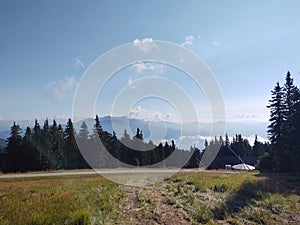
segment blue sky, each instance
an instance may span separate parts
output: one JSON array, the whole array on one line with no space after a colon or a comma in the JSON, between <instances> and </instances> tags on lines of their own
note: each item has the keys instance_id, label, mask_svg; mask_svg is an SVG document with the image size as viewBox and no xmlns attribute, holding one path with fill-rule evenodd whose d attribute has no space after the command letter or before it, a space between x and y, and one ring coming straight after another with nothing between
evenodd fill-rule
<instances>
[{"instance_id":1,"label":"blue sky","mask_svg":"<svg viewBox=\"0 0 300 225\"><path fill-rule=\"evenodd\" d=\"M295 79L299 83L300 61L299 41L300 33L300 1L148 1L29 1L1 0L0 5L0 64L0 119L11 119L16 120L38 118L55 117L64 119L72 116L72 103L76 87L86 69L95 59L109 50L123 44L147 38L167 41L183 45L203 59L214 73L222 90L225 101L227 119L235 121L257 120L262 121L268 118L267 102L270 97L270 92L276 81L283 81L286 71L290 70ZM185 88L189 89L191 98L199 108L199 114L203 115L201 103L204 98L199 90L193 90L193 84L187 80L184 84L179 72L172 68L166 68L161 74L157 66L153 65L145 69L141 75L135 67L125 69L116 75L114 81L103 95L117 93L122 86L142 76L159 75L166 77L172 77ZM143 101L136 105L143 114L152 111L161 111L162 115L175 111L158 99ZM99 98L96 112L103 115L111 113L105 106L109 103Z\"/></svg>"}]
</instances>

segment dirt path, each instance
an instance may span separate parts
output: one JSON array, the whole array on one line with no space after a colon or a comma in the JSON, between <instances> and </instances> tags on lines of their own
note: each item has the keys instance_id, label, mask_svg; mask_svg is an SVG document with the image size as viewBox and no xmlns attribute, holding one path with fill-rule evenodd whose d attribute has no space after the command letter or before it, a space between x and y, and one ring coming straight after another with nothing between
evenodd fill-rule
<instances>
[{"instance_id":1,"label":"dirt path","mask_svg":"<svg viewBox=\"0 0 300 225\"><path fill-rule=\"evenodd\" d=\"M159 225L157 224L171 225L176 224L181 225L192 224L185 217L183 212L179 209L172 205L168 204L167 200L161 193L158 188L153 186L139 187L126 186L123 190L126 195L126 199L123 203L119 208L119 210L127 220L122 222L127 224L146 225Z\"/></svg>"},{"instance_id":2,"label":"dirt path","mask_svg":"<svg viewBox=\"0 0 300 225\"><path fill-rule=\"evenodd\" d=\"M138 199L138 191L136 187L126 186L122 189L125 193L125 200L119 208L119 211L125 216L126 220L121 222L130 222L130 224L138 224L138 220L137 212L140 208L140 205Z\"/></svg>"},{"instance_id":3,"label":"dirt path","mask_svg":"<svg viewBox=\"0 0 300 225\"><path fill-rule=\"evenodd\" d=\"M153 187L149 188L150 192L154 198L156 203L156 205L162 216L162 218L159 224L179 224L177 225L192 224L186 218L182 210L181 210L173 205L169 204L167 200L157 188Z\"/></svg>"}]
</instances>

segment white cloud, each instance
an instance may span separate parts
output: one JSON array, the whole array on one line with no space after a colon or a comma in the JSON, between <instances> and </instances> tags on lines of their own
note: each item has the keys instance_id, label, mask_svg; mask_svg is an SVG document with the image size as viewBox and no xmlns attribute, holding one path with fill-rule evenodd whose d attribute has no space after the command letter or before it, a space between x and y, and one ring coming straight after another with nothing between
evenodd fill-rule
<instances>
[{"instance_id":1,"label":"white cloud","mask_svg":"<svg viewBox=\"0 0 300 225\"><path fill-rule=\"evenodd\" d=\"M77 82L74 76L70 76L72 77L66 77L57 81L53 81L49 82L46 86L46 89L44 95L47 99L52 99L61 101L64 100L69 92L76 87L77 83Z\"/></svg>"},{"instance_id":2,"label":"white cloud","mask_svg":"<svg viewBox=\"0 0 300 225\"><path fill-rule=\"evenodd\" d=\"M219 46L220 44L220 42L218 41L214 41L213 44L215 46Z\"/></svg>"},{"instance_id":3,"label":"white cloud","mask_svg":"<svg viewBox=\"0 0 300 225\"><path fill-rule=\"evenodd\" d=\"M193 45L195 38L194 36L190 35L186 37L185 36L185 40L182 44L181 42L181 46L185 47Z\"/></svg>"},{"instance_id":4,"label":"white cloud","mask_svg":"<svg viewBox=\"0 0 300 225\"><path fill-rule=\"evenodd\" d=\"M128 115L128 118L133 119L138 119L146 121L151 121L156 122L163 121L174 122L178 122L179 120L176 115L175 115L168 113L164 113L157 111L150 110L148 109L144 109L140 107L136 107L132 108Z\"/></svg>"},{"instance_id":5,"label":"white cloud","mask_svg":"<svg viewBox=\"0 0 300 225\"><path fill-rule=\"evenodd\" d=\"M136 70L137 73L142 73L144 71L149 69L149 67L146 63L142 62L138 62L140 63L136 63L131 66Z\"/></svg>"},{"instance_id":6,"label":"white cloud","mask_svg":"<svg viewBox=\"0 0 300 225\"><path fill-rule=\"evenodd\" d=\"M85 68L85 65L82 60L78 57L74 59L75 64L75 68L79 68L79 67L83 69Z\"/></svg>"},{"instance_id":7,"label":"white cloud","mask_svg":"<svg viewBox=\"0 0 300 225\"><path fill-rule=\"evenodd\" d=\"M136 38L133 42L133 46L137 47L137 48L145 53L149 53L152 49L159 47L154 43L152 38L145 38L141 40L137 39Z\"/></svg>"},{"instance_id":8,"label":"white cloud","mask_svg":"<svg viewBox=\"0 0 300 225\"><path fill-rule=\"evenodd\" d=\"M265 118L262 117L262 115L253 113L255 114L238 113L240 114L235 114L228 117L227 120L230 121L234 122L243 121L265 121Z\"/></svg>"},{"instance_id":9,"label":"white cloud","mask_svg":"<svg viewBox=\"0 0 300 225\"><path fill-rule=\"evenodd\" d=\"M132 65L132 66L136 71L136 72L140 74L141 73L148 70L158 73L163 73L163 71L164 65L159 63L142 62L138 62Z\"/></svg>"},{"instance_id":10,"label":"white cloud","mask_svg":"<svg viewBox=\"0 0 300 225\"><path fill-rule=\"evenodd\" d=\"M133 81L131 76L129 76L128 80L128 84L131 85Z\"/></svg>"},{"instance_id":11,"label":"white cloud","mask_svg":"<svg viewBox=\"0 0 300 225\"><path fill-rule=\"evenodd\" d=\"M130 75L128 79L128 84L131 89L136 89L137 87L137 86L134 82L134 80Z\"/></svg>"},{"instance_id":12,"label":"white cloud","mask_svg":"<svg viewBox=\"0 0 300 225\"><path fill-rule=\"evenodd\" d=\"M66 124L68 120L71 117L69 117L65 115L57 115L55 116L44 117L47 118L50 124L52 124L52 123L55 118L56 123L59 124ZM41 123L46 119L43 118L38 120L41 126Z\"/></svg>"},{"instance_id":13,"label":"white cloud","mask_svg":"<svg viewBox=\"0 0 300 225\"><path fill-rule=\"evenodd\" d=\"M133 76L129 76L128 80L128 84L131 89L137 89L137 85L133 82L136 81L131 77Z\"/></svg>"}]
</instances>

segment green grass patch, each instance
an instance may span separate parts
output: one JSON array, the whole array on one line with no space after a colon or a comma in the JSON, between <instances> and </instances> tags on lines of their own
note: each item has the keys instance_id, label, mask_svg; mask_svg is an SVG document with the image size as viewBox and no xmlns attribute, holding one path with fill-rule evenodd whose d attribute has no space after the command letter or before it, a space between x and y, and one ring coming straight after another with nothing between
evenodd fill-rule
<instances>
[{"instance_id":1,"label":"green grass patch","mask_svg":"<svg viewBox=\"0 0 300 225\"><path fill-rule=\"evenodd\" d=\"M299 189L300 185L300 181L299 177L288 176L284 175L262 175L250 173L225 174L223 173L192 173L190 174L178 174L162 183L160 187L170 203L173 203L175 198L177 205L181 206L191 220L196 224L217 224L225 222L232 224L300 224L300 194Z\"/></svg>"},{"instance_id":2,"label":"green grass patch","mask_svg":"<svg viewBox=\"0 0 300 225\"><path fill-rule=\"evenodd\" d=\"M68 177L44 178L34 178L13 179L0 181L0 224L14 224L19 225L26 224L39 225L56 224L77 225L100 224L106 224L111 221L118 220L118 213L116 209L119 200L122 196L122 192L120 186L107 181L99 176L94 176L80 177L72 176L72 178Z\"/></svg>"},{"instance_id":3,"label":"green grass patch","mask_svg":"<svg viewBox=\"0 0 300 225\"><path fill-rule=\"evenodd\" d=\"M13 224L20 225L48 225L52 224L75 225L104 224L146 224L154 219L167 224L168 220L164 218L161 208L154 197L159 198L159 192L163 197L160 204L170 206L183 214L185 219L195 224L300 224L300 178L296 176L244 173L227 174L220 172L202 173L180 173L164 180L152 187L136 188L136 192L123 192L123 186L110 182L98 175L80 175L57 177L40 177L5 179L0 179L0 224L7 225ZM132 209L126 209L126 199L131 199L131 207L137 207ZM127 198L128 193L132 194L131 198ZM123 210L119 209L121 205Z\"/></svg>"}]
</instances>

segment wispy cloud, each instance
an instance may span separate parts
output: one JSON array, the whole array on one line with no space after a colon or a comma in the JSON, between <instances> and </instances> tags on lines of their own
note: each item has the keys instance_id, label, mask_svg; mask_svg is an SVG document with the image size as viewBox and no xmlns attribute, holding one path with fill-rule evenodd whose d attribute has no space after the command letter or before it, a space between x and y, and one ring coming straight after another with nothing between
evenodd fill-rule
<instances>
[{"instance_id":1,"label":"wispy cloud","mask_svg":"<svg viewBox=\"0 0 300 225\"><path fill-rule=\"evenodd\" d=\"M136 89L137 87L137 86L134 82L135 80L131 77L133 76L129 76L128 81L128 85L129 85L131 89Z\"/></svg>"},{"instance_id":2,"label":"wispy cloud","mask_svg":"<svg viewBox=\"0 0 300 225\"><path fill-rule=\"evenodd\" d=\"M68 121L69 117L65 115L55 115L57 116L48 117L49 121L51 121L51 122L55 119L57 123L64 124Z\"/></svg>"},{"instance_id":3,"label":"wispy cloud","mask_svg":"<svg viewBox=\"0 0 300 225\"><path fill-rule=\"evenodd\" d=\"M56 81L52 81L47 84L45 88L44 97L47 99L49 99L61 101L65 99L66 99L67 95L70 91L76 87L77 83L77 82L74 76L67 76L66 78L60 79Z\"/></svg>"},{"instance_id":4,"label":"wispy cloud","mask_svg":"<svg viewBox=\"0 0 300 225\"><path fill-rule=\"evenodd\" d=\"M84 69L85 67L85 65L83 61L78 57L74 59L75 64L75 68L80 68Z\"/></svg>"},{"instance_id":5,"label":"wispy cloud","mask_svg":"<svg viewBox=\"0 0 300 225\"><path fill-rule=\"evenodd\" d=\"M148 71L152 71L158 73L163 73L163 71L164 65L159 63L142 62L139 62L132 65L132 66L135 70L136 72L140 74L141 73L148 70Z\"/></svg>"},{"instance_id":6,"label":"wispy cloud","mask_svg":"<svg viewBox=\"0 0 300 225\"><path fill-rule=\"evenodd\" d=\"M241 120L251 120L258 119L262 116L258 114L249 114L241 113L239 114L232 115L228 118L230 119Z\"/></svg>"},{"instance_id":7,"label":"wispy cloud","mask_svg":"<svg viewBox=\"0 0 300 225\"><path fill-rule=\"evenodd\" d=\"M181 43L181 46L185 47L193 45L195 38L193 35L188 35L190 36L185 37L185 41Z\"/></svg>"},{"instance_id":8,"label":"wispy cloud","mask_svg":"<svg viewBox=\"0 0 300 225\"><path fill-rule=\"evenodd\" d=\"M152 38L145 38L141 40L137 39L136 38L133 42L133 46L134 46L145 53L149 53L152 49L159 47L154 43Z\"/></svg>"},{"instance_id":9,"label":"wispy cloud","mask_svg":"<svg viewBox=\"0 0 300 225\"><path fill-rule=\"evenodd\" d=\"M133 81L131 76L129 76L128 80L128 84L131 85Z\"/></svg>"},{"instance_id":10,"label":"wispy cloud","mask_svg":"<svg viewBox=\"0 0 300 225\"><path fill-rule=\"evenodd\" d=\"M220 45L220 41L215 40L214 42L213 40L213 45L215 46L219 46Z\"/></svg>"},{"instance_id":11,"label":"wispy cloud","mask_svg":"<svg viewBox=\"0 0 300 225\"><path fill-rule=\"evenodd\" d=\"M151 121L155 122L159 121L178 122L179 120L176 115L175 115L168 113L164 113L157 111L146 109L140 107L136 107L132 109L131 110L128 115L129 118L134 119L138 119L146 121Z\"/></svg>"}]
</instances>

